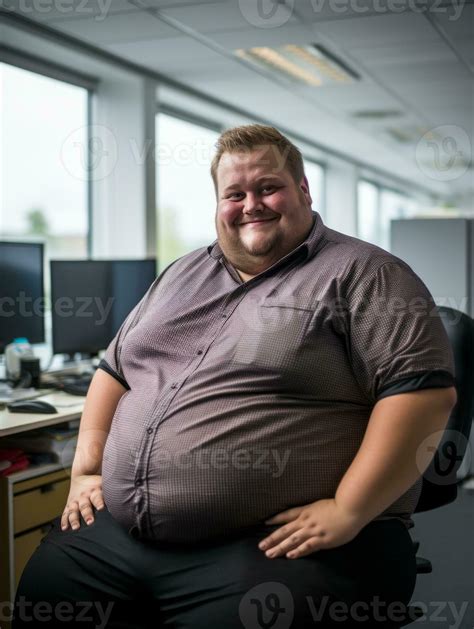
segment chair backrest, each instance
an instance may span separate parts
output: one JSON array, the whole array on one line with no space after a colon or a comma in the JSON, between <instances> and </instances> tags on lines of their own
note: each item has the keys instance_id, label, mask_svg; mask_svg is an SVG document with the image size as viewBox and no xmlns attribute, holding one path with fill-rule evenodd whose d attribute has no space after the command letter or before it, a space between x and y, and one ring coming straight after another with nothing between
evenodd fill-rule
<instances>
[{"instance_id":1,"label":"chair backrest","mask_svg":"<svg viewBox=\"0 0 474 629\"><path fill-rule=\"evenodd\" d=\"M431 462L423 476L423 484L421 494L415 512L420 512L436 508L452 502L457 496L457 474L465 454L471 428L474 406L474 320L466 314L455 309L439 305L437 309L450 340L454 356L457 402L451 413L444 435Z\"/></svg>"}]
</instances>

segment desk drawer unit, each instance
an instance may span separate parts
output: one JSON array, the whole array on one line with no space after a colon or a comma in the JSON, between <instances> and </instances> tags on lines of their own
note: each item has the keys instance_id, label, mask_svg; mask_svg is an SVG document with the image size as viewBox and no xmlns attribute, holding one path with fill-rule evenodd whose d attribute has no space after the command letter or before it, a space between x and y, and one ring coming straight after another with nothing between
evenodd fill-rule
<instances>
[{"instance_id":1,"label":"desk drawer unit","mask_svg":"<svg viewBox=\"0 0 474 629\"><path fill-rule=\"evenodd\" d=\"M69 493L71 468L64 469L60 463L31 467L4 477L0 477L0 601L12 602L24 567L44 536L49 532L51 521L62 513ZM11 624L8 618L1 621L1 629L11 629Z\"/></svg>"},{"instance_id":2,"label":"desk drawer unit","mask_svg":"<svg viewBox=\"0 0 474 629\"><path fill-rule=\"evenodd\" d=\"M13 499L14 531L14 535L43 524L50 521L60 514L64 509L69 491L70 484L70 480L63 475L62 478L52 478L42 477L39 486L28 489L22 489L15 486ZM57 476L57 474L52 474L51 477ZM25 483L18 483L19 486ZM26 484L31 481L25 481Z\"/></svg>"}]
</instances>

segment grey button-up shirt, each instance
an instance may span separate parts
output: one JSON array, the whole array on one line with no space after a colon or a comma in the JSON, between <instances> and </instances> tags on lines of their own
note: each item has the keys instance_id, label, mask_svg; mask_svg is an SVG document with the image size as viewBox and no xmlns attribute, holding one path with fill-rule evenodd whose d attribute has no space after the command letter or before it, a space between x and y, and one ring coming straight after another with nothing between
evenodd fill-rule
<instances>
[{"instance_id":1,"label":"grey button-up shirt","mask_svg":"<svg viewBox=\"0 0 474 629\"><path fill-rule=\"evenodd\" d=\"M313 226L305 241L264 272L244 283L224 256L217 241L175 260L154 282L143 299L129 315L105 353L101 366L128 387L117 407L106 444L102 467L104 499L113 517L139 536L156 540L190 542L222 535L256 524L285 509L334 496L339 483L359 449L375 402L385 396L421 388L453 385L453 360L448 340L428 290L407 264L380 248L327 228L317 213L313 211ZM409 529L421 487L421 479L376 519L400 518Z\"/></svg>"}]
</instances>

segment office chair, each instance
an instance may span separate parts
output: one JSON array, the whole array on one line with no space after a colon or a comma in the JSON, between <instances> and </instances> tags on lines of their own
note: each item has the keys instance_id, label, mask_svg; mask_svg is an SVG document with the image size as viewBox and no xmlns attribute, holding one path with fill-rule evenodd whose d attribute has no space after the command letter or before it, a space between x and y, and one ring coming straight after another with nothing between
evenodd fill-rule
<instances>
[{"instance_id":1,"label":"office chair","mask_svg":"<svg viewBox=\"0 0 474 629\"><path fill-rule=\"evenodd\" d=\"M430 464L423 475L422 489L415 513L431 510L449 504L456 499L458 491L456 474L461 465L469 438L474 410L473 378L474 368L474 320L460 311L440 305L437 309L450 340L454 356L457 402L452 411L442 439ZM405 620L397 626L404 627L423 616L423 610L414 606L408 606ZM432 563L427 559L417 556L417 574L427 574L432 572ZM414 541L415 552L419 547L419 542Z\"/></svg>"}]
</instances>

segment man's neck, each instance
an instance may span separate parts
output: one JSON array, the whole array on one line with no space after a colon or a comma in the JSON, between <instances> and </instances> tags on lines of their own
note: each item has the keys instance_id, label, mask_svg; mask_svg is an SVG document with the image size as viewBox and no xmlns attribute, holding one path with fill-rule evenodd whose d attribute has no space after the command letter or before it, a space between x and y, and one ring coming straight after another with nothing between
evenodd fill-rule
<instances>
[{"instance_id":1,"label":"man's neck","mask_svg":"<svg viewBox=\"0 0 474 629\"><path fill-rule=\"evenodd\" d=\"M254 275L250 275L243 272L238 269L236 269L236 271L242 280L244 282L246 282L256 276Z\"/></svg>"}]
</instances>

